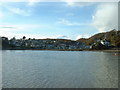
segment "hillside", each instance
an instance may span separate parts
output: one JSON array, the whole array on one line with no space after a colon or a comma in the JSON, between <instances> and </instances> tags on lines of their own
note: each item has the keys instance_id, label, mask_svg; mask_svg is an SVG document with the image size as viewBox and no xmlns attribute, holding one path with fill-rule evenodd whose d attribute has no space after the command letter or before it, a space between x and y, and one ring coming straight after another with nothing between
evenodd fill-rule
<instances>
[{"instance_id":1,"label":"hillside","mask_svg":"<svg viewBox=\"0 0 120 90\"><path fill-rule=\"evenodd\" d=\"M120 47L120 31L112 30L112 31L101 33L96 34L87 39L86 38L82 38L78 40L74 41L75 40L59 39L48 39L50 38L44 39L34 39L36 38L32 39L26 39L25 36L21 39L17 39L13 38L9 40L7 37L2 37L2 48L5 49L43 49L44 51L44 49L48 50L46 49L55 50L74 50L79 49L77 50L82 49L91 49L92 46L92 48L101 49L109 49L113 47ZM100 42L105 41L110 43L108 44L103 44Z\"/></svg>"},{"instance_id":2,"label":"hillside","mask_svg":"<svg viewBox=\"0 0 120 90\"><path fill-rule=\"evenodd\" d=\"M119 46L120 48L120 31L118 30L119 31L113 30L112 31L101 33L96 34L87 39L83 38L76 40L79 42L83 42L87 44L87 45L91 45L92 44L98 40L104 40L104 39L111 42L111 44L115 46Z\"/></svg>"}]
</instances>

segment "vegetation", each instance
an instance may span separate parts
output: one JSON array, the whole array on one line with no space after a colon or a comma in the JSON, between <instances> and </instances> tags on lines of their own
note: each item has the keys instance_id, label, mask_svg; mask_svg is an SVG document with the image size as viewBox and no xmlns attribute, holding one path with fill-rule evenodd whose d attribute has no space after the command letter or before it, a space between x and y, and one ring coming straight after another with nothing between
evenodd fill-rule
<instances>
[{"instance_id":1,"label":"vegetation","mask_svg":"<svg viewBox=\"0 0 120 90\"><path fill-rule=\"evenodd\" d=\"M111 42L111 45L115 46L120 47L120 31L118 30L119 31L113 30L109 32L99 33L98 34L91 36L93 37L87 38L89 39L82 38L76 41L81 42L83 42L87 44L87 45L91 45L95 42L97 41L95 40L102 40L106 39L106 40Z\"/></svg>"}]
</instances>

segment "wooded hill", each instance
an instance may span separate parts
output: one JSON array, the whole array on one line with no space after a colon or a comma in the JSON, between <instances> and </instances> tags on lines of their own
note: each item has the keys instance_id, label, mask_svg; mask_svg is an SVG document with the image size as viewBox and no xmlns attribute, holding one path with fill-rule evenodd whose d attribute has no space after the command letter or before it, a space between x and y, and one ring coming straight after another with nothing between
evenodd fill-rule
<instances>
[{"instance_id":1,"label":"wooded hill","mask_svg":"<svg viewBox=\"0 0 120 90\"><path fill-rule=\"evenodd\" d=\"M87 38L83 38L76 40L79 42L83 42L87 44L87 45L91 45L98 40L106 40L111 42L111 45L120 47L120 30L116 31L118 30L112 30L112 31L101 33L96 34L92 36L91 37L86 39Z\"/></svg>"}]
</instances>

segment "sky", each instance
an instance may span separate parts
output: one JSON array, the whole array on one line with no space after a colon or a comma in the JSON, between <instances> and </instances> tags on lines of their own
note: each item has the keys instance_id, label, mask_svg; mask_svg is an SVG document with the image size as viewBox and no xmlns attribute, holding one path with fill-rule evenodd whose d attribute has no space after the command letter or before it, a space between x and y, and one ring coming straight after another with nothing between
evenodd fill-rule
<instances>
[{"instance_id":1,"label":"sky","mask_svg":"<svg viewBox=\"0 0 120 90\"><path fill-rule=\"evenodd\" d=\"M9 39L13 37L17 38L21 38L24 36L26 36L26 38L35 38L39 39L48 38L54 38L67 39L76 40L82 38L87 38L97 33L109 31L113 29L117 29L118 27L118 3L116 2L74 2L70 1L54 2L35 2L35 0L30 0L26 2L1 2L0 5L0 36L5 36L9 38Z\"/></svg>"}]
</instances>

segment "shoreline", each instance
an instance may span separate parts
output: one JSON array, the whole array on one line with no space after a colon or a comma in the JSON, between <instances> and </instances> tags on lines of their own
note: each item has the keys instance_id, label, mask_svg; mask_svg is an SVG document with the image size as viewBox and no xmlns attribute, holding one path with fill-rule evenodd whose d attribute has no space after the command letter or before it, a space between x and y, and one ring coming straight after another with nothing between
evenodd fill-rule
<instances>
[{"instance_id":1,"label":"shoreline","mask_svg":"<svg viewBox=\"0 0 120 90\"><path fill-rule=\"evenodd\" d=\"M120 49L108 49L104 50L106 49L101 50L97 50L91 49L87 50L86 48L86 50L82 49L76 49L64 50L52 49L1 49L4 50L31 50L36 51L34 50L41 51L91 51L104 52L113 52L120 53Z\"/></svg>"}]
</instances>

